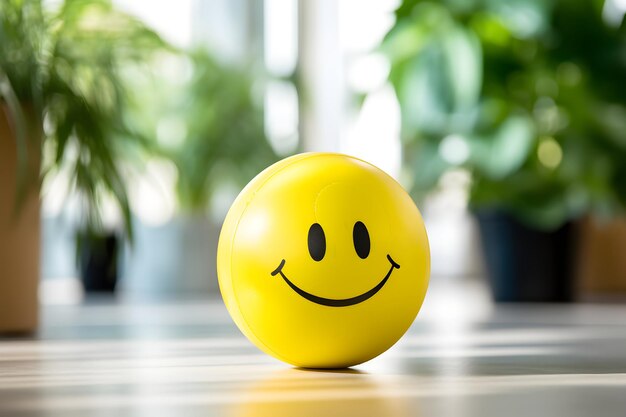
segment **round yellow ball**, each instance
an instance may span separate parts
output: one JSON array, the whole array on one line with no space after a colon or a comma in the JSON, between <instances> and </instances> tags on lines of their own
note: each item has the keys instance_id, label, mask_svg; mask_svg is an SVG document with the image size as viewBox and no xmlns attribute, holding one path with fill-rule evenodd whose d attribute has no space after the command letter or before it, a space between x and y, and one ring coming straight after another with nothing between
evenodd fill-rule
<instances>
[{"instance_id":1,"label":"round yellow ball","mask_svg":"<svg viewBox=\"0 0 626 417\"><path fill-rule=\"evenodd\" d=\"M388 349L406 332L418 313L427 289L430 266L428 239L421 215L410 197L394 179L371 164L350 156L328 153L305 153L279 161L256 176L242 191L227 214L219 239L217 266L220 289L227 308L238 327L257 347L276 358L296 366L312 368L344 368L370 360Z\"/></svg>"}]
</instances>

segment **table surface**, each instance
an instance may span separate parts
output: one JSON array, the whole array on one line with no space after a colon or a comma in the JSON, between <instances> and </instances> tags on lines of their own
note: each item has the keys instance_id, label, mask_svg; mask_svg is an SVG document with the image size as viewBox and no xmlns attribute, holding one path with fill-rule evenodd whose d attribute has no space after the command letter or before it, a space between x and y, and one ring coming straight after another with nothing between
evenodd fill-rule
<instances>
[{"instance_id":1,"label":"table surface","mask_svg":"<svg viewBox=\"0 0 626 417\"><path fill-rule=\"evenodd\" d=\"M290 367L258 351L235 328L220 299L174 299L151 302L98 299L76 306L44 306L41 329L36 338L0 341L0 416L163 416L431 416L626 416L626 305L492 305L481 289L449 283L431 288L419 317L406 335L393 348L366 364L344 371L308 371Z\"/></svg>"}]
</instances>

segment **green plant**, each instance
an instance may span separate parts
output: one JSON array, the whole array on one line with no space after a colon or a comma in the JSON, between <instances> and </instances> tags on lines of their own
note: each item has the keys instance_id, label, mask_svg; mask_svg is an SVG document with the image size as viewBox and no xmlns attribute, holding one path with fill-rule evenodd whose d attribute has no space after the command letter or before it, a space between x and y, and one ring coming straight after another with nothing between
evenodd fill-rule
<instances>
[{"instance_id":1,"label":"green plant","mask_svg":"<svg viewBox=\"0 0 626 417\"><path fill-rule=\"evenodd\" d=\"M174 80L159 81L161 91L152 93L149 99L157 103L153 116L159 120L145 124L149 126L157 126L158 132L150 133L158 138L161 154L175 164L177 173L176 191L180 208L188 212L201 212L208 206L215 190L226 181L238 187L244 185L257 173L278 159L265 135L262 109L253 94L253 74L249 71L219 62L206 51L199 49L182 56L174 57L186 68L187 76L181 75L173 76Z\"/></svg>"},{"instance_id":2,"label":"green plant","mask_svg":"<svg viewBox=\"0 0 626 417\"><path fill-rule=\"evenodd\" d=\"M124 65L145 63L155 52L167 47L157 34L132 17L115 9L108 0L66 0L53 9L44 7L42 0L4 0L0 5L0 94L16 127L18 163L23 171L29 159L27 141L33 141L36 148L43 148L42 176L51 175L61 167L69 168L74 188L84 196L90 207L88 221L91 228L99 225L97 208L104 195L112 195L124 216L127 233L131 234L130 212L122 170L125 155L134 148L145 146L149 143L131 127L126 115L129 86L123 80L121 69ZM23 183L18 189L23 192L27 185Z\"/></svg>"},{"instance_id":3,"label":"green plant","mask_svg":"<svg viewBox=\"0 0 626 417\"><path fill-rule=\"evenodd\" d=\"M396 22L381 47L391 60L390 80L401 104L405 162L412 172L413 194L419 198L437 186L440 177L450 169L465 168L471 175L470 204L473 208L494 207L509 212L531 226L550 229L590 212L608 216L622 211L626 205L626 62L626 26L623 21L616 27L603 19L603 1L473 0L464 2L405 0L396 11Z\"/></svg>"}]
</instances>

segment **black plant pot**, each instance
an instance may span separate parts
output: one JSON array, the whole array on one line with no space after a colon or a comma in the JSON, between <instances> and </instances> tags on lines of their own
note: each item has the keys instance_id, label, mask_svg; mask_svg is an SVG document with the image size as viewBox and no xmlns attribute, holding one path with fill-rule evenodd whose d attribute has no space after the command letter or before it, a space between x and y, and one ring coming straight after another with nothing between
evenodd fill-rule
<instances>
[{"instance_id":1,"label":"black plant pot","mask_svg":"<svg viewBox=\"0 0 626 417\"><path fill-rule=\"evenodd\" d=\"M494 300L500 302L568 302L573 300L574 292L575 228L571 222L554 231L544 231L531 228L521 223L504 211L496 210L483 210L475 213L478 221L487 272Z\"/></svg>"},{"instance_id":2,"label":"black plant pot","mask_svg":"<svg viewBox=\"0 0 626 417\"><path fill-rule=\"evenodd\" d=\"M87 293L114 293L118 278L118 265L119 239L115 234L111 233L103 234L83 233L78 236L77 242L78 256L81 278L84 288Z\"/></svg>"}]
</instances>

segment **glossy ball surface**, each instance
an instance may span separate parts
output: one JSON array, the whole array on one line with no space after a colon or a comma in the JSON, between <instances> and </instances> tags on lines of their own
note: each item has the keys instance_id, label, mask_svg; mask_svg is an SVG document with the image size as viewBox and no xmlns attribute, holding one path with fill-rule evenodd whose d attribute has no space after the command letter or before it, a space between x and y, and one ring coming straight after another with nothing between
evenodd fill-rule
<instances>
[{"instance_id":1,"label":"glossy ball surface","mask_svg":"<svg viewBox=\"0 0 626 417\"><path fill-rule=\"evenodd\" d=\"M272 356L296 366L315 368L339 368L353 366L373 358L388 349L405 333L418 313L427 289L430 266L428 239L421 215L410 197L394 179L369 163L342 154L306 153L282 160L263 171L246 186L231 207L221 231L218 249L218 278L223 298L232 317L242 332L258 347Z\"/></svg>"}]
</instances>

